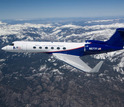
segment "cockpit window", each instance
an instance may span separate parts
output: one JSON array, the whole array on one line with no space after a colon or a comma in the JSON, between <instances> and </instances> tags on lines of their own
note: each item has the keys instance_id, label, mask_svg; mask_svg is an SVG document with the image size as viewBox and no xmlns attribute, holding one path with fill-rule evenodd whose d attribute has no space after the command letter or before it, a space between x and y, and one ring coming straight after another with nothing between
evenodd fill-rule
<instances>
[{"instance_id":1,"label":"cockpit window","mask_svg":"<svg viewBox=\"0 0 124 107\"><path fill-rule=\"evenodd\" d=\"M10 46L14 46L14 43L11 43Z\"/></svg>"}]
</instances>

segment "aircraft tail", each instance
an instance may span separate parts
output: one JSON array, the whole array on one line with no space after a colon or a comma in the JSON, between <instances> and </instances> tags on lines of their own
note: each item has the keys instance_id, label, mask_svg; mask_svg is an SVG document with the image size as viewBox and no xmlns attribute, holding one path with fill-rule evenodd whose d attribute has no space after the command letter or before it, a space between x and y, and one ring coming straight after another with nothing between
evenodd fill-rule
<instances>
[{"instance_id":1,"label":"aircraft tail","mask_svg":"<svg viewBox=\"0 0 124 107\"><path fill-rule=\"evenodd\" d=\"M106 42L107 45L115 46L119 47L123 47L124 45L124 28L120 28L116 29L116 31L111 38L107 41Z\"/></svg>"}]
</instances>

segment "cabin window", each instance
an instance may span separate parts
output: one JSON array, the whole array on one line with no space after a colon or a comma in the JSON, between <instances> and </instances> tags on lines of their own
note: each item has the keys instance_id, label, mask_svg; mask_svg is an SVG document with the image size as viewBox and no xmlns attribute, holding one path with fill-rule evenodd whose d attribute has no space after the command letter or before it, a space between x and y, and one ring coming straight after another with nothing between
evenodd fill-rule
<instances>
[{"instance_id":1,"label":"cabin window","mask_svg":"<svg viewBox=\"0 0 124 107\"><path fill-rule=\"evenodd\" d=\"M48 49L48 47L45 47L45 49Z\"/></svg>"},{"instance_id":2,"label":"cabin window","mask_svg":"<svg viewBox=\"0 0 124 107\"><path fill-rule=\"evenodd\" d=\"M10 46L14 46L14 43L11 43Z\"/></svg>"},{"instance_id":3,"label":"cabin window","mask_svg":"<svg viewBox=\"0 0 124 107\"><path fill-rule=\"evenodd\" d=\"M33 49L36 49L36 46L34 46Z\"/></svg>"},{"instance_id":4,"label":"cabin window","mask_svg":"<svg viewBox=\"0 0 124 107\"><path fill-rule=\"evenodd\" d=\"M51 47L51 49L54 49L54 47Z\"/></svg>"},{"instance_id":5,"label":"cabin window","mask_svg":"<svg viewBox=\"0 0 124 107\"><path fill-rule=\"evenodd\" d=\"M40 49L42 49L41 45L39 48Z\"/></svg>"},{"instance_id":6,"label":"cabin window","mask_svg":"<svg viewBox=\"0 0 124 107\"><path fill-rule=\"evenodd\" d=\"M65 48L67 47L63 47L63 50L67 49Z\"/></svg>"},{"instance_id":7,"label":"cabin window","mask_svg":"<svg viewBox=\"0 0 124 107\"><path fill-rule=\"evenodd\" d=\"M60 48L61 47L57 47L58 51Z\"/></svg>"}]
</instances>

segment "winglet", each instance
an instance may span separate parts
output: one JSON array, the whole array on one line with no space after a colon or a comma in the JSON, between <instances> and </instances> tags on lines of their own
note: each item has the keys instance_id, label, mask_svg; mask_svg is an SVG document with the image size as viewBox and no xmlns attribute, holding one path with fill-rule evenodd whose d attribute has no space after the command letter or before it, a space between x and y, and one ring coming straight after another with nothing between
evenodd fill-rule
<instances>
[{"instance_id":1,"label":"winglet","mask_svg":"<svg viewBox=\"0 0 124 107\"><path fill-rule=\"evenodd\" d=\"M100 69L103 63L103 61L101 61L89 72L92 73L97 73Z\"/></svg>"}]
</instances>

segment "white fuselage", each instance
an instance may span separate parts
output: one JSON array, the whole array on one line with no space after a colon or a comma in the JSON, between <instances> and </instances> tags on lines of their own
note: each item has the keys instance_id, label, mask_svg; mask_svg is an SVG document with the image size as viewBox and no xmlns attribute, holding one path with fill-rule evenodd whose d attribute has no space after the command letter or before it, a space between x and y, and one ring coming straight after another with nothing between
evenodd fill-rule
<instances>
[{"instance_id":1,"label":"white fuselage","mask_svg":"<svg viewBox=\"0 0 124 107\"><path fill-rule=\"evenodd\" d=\"M77 49L83 47L84 47L85 43L75 43L59 42L37 42L29 41L31 42L25 41L17 41L13 42L13 45L8 45L2 48L5 50L11 52L34 52L32 53L39 52L43 53L48 52L58 52L72 50Z\"/></svg>"}]
</instances>

